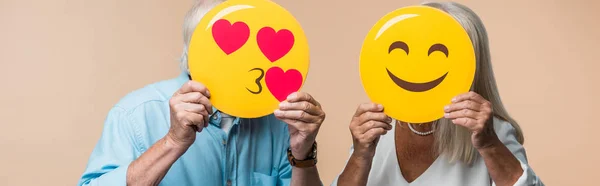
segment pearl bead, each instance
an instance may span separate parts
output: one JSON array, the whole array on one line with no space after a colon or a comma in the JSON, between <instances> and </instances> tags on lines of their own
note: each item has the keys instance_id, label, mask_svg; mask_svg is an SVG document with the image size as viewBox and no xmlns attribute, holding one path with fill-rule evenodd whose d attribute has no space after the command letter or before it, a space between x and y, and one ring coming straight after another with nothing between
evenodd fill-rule
<instances>
[{"instance_id":1,"label":"pearl bead","mask_svg":"<svg viewBox=\"0 0 600 186\"><path fill-rule=\"evenodd\" d=\"M430 130L432 131L423 132L417 131L413 128L411 123L407 123L410 130L414 133L418 135L425 136L432 134L435 130L435 129Z\"/></svg>"}]
</instances>

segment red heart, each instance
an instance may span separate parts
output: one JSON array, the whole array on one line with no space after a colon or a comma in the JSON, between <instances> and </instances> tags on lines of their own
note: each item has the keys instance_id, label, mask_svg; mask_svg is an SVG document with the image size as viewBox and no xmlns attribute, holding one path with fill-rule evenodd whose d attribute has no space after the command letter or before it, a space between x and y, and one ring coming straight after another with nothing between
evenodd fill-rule
<instances>
[{"instance_id":1,"label":"red heart","mask_svg":"<svg viewBox=\"0 0 600 186\"><path fill-rule=\"evenodd\" d=\"M294 69L290 69L285 73L281 68L277 67L272 67L266 72L265 81L267 86L269 90L275 98L281 102L287 99L290 94L299 90L302 84L303 79L302 75L298 70Z\"/></svg>"},{"instance_id":2,"label":"red heart","mask_svg":"<svg viewBox=\"0 0 600 186\"><path fill-rule=\"evenodd\" d=\"M229 21L224 19L220 19L213 24L212 29L212 34L215 41L218 46L228 55L236 51L244 45L247 41L249 37L249 32L250 34L249 28L247 24L243 22L236 22L232 25Z\"/></svg>"},{"instance_id":3,"label":"red heart","mask_svg":"<svg viewBox=\"0 0 600 186\"><path fill-rule=\"evenodd\" d=\"M271 62L275 62L284 56L290 51L294 44L294 36L292 32L286 29L282 29L277 32L271 27L262 27L257 34L257 43L261 51Z\"/></svg>"}]
</instances>

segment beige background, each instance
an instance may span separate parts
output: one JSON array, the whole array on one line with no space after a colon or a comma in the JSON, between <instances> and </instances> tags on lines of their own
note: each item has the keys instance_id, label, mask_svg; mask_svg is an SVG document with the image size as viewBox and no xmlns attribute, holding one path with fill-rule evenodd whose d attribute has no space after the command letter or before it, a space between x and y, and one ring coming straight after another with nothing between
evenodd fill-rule
<instances>
[{"instance_id":1,"label":"beige background","mask_svg":"<svg viewBox=\"0 0 600 186\"><path fill-rule=\"evenodd\" d=\"M74 185L84 169L89 155L100 135L103 122L109 108L127 93L153 82L174 77L179 73L177 60L181 49L181 26L183 17L190 4L189 0L168 1L150 0L32 0L0 0L0 166L0 185ZM531 165L547 185L594 185L600 164L596 158L600 148L599 126L596 120L600 98L598 49L600 26L598 21L600 1L516 0L460 1L471 7L482 17L489 31L494 65L503 100L511 113L521 124L526 134L526 147ZM292 12L303 25L311 46L312 62L309 76L304 90L313 94L325 107L328 117L317 138L321 145L319 168L324 181L327 185L343 168L351 141L347 125L357 104L368 100L361 87L357 69L359 52L363 38L371 27L381 16L399 7L420 3L415 0L277 0L280 4Z\"/></svg>"}]
</instances>

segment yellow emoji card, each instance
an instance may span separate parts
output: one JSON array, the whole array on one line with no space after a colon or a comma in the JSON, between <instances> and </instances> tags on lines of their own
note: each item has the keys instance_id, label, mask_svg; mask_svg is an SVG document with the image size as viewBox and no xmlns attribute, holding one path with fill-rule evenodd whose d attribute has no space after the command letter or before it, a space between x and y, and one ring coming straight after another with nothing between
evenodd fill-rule
<instances>
[{"instance_id":1,"label":"yellow emoji card","mask_svg":"<svg viewBox=\"0 0 600 186\"><path fill-rule=\"evenodd\" d=\"M377 22L366 36L361 51L359 69L363 87L371 100L384 106L384 112L391 117L401 121L418 124L433 121L443 117L443 107L451 103L451 99L458 95L469 91L474 77L476 66L476 59L472 43L466 31L452 16L441 10L425 6L411 6L398 9L386 15Z\"/></svg>"},{"instance_id":2,"label":"yellow emoji card","mask_svg":"<svg viewBox=\"0 0 600 186\"><path fill-rule=\"evenodd\" d=\"M215 7L201 19L194 32L190 43L188 60L190 73L193 80L203 83L211 93L210 100L214 107L230 115L245 118L256 118L271 114L288 95L299 90L307 76L309 65L309 50L307 40L301 26L293 16L286 10L272 1L264 0L228 0Z\"/></svg>"}]
</instances>

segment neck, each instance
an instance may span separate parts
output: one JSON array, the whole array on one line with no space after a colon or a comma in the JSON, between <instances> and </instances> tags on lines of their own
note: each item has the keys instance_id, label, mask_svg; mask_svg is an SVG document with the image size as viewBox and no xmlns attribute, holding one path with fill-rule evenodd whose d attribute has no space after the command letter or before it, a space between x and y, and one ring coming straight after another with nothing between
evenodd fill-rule
<instances>
[{"instance_id":1,"label":"neck","mask_svg":"<svg viewBox=\"0 0 600 186\"><path fill-rule=\"evenodd\" d=\"M436 122L428 122L424 123L410 123L414 129L421 132L425 132L433 130L434 124ZM409 123L405 122L402 122L398 121L400 126L406 127Z\"/></svg>"}]
</instances>

